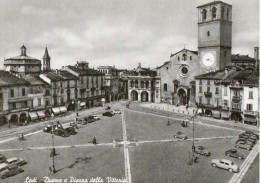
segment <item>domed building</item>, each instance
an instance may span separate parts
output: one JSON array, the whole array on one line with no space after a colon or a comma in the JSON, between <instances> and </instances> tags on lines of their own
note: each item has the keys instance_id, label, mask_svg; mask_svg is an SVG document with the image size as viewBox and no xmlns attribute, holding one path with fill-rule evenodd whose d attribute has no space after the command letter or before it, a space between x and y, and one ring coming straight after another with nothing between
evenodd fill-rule
<instances>
[{"instance_id":1,"label":"domed building","mask_svg":"<svg viewBox=\"0 0 260 183\"><path fill-rule=\"evenodd\" d=\"M21 55L14 57L6 59L4 61L5 70L19 74L39 74L41 71L41 61L38 59L28 56L26 52L26 47L23 45L21 48Z\"/></svg>"}]
</instances>

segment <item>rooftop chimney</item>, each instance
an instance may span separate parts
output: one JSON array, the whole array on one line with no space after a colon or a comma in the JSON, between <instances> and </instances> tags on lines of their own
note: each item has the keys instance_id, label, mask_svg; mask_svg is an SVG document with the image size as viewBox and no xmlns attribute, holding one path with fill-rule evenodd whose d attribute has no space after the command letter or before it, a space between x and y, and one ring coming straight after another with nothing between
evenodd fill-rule
<instances>
[{"instance_id":1,"label":"rooftop chimney","mask_svg":"<svg viewBox=\"0 0 260 183\"><path fill-rule=\"evenodd\" d=\"M254 47L254 58L256 61L256 67L259 67L259 47Z\"/></svg>"}]
</instances>

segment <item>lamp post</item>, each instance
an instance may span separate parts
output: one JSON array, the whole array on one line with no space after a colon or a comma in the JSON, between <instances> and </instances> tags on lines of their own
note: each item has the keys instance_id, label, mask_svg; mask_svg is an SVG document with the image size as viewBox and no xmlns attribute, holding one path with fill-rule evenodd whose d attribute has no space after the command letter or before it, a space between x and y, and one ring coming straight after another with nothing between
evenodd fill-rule
<instances>
[{"instance_id":1,"label":"lamp post","mask_svg":"<svg viewBox=\"0 0 260 183\"><path fill-rule=\"evenodd\" d=\"M195 125L194 127L195 118L197 117L197 113L198 109L195 109L193 112L193 116L191 117L193 125L192 132L193 136L192 151L192 158L194 162L195 159L195 142L194 137Z\"/></svg>"},{"instance_id":2,"label":"lamp post","mask_svg":"<svg viewBox=\"0 0 260 183\"><path fill-rule=\"evenodd\" d=\"M52 153L51 151L52 157L52 173L56 174L54 173L56 173L55 164L54 157L56 153L55 151L54 144L54 134L53 136L54 130L54 125L52 122Z\"/></svg>"}]
</instances>

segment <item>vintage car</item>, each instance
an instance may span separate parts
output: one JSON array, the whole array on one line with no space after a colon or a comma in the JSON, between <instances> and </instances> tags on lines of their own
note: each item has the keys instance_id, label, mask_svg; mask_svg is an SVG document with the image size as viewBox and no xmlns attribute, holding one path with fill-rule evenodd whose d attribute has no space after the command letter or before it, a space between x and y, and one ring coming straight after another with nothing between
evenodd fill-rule
<instances>
[{"instance_id":1,"label":"vintage car","mask_svg":"<svg viewBox=\"0 0 260 183\"><path fill-rule=\"evenodd\" d=\"M115 110L111 112L115 113L113 114L121 114L121 111L118 109Z\"/></svg>"},{"instance_id":2,"label":"vintage car","mask_svg":"<svg viewBox=\"0 0 260 183\"><path fill-rule=\"evenodd\" d=\"M52 133L52 125L49 124L43 128L43 132L50 133ZM53 125L53 129L55 129L57 125Z\"/></svg>"},{"instance_id":3,"label":"vintage car","mask_svg":"<svg viewBox=\"0 0 260 183\"><path fill-rule=\"evenodd\" d=\"M175 134L174 137L179 139L186 140L187 138L187 136L183 135L182 132L177 132L176 136Z\"/></svg>"},{"instance_id":4,"label":"vintage car","mask_svg":"<svg viewBox=\"0 0 260 183\"><path fill-rule=\"evenodd\" d=\"M107 111L109 112L105 112L101 115L106 116L112 117L114 115L112 111Z\"/></svg>"},{"instance_id":5,"label":"vintage car","mask_svg":"<svg viewBox=\"0 0 260 183\"><path fill-rule=\"evenodd\" d=\"M56 127L53 134L57 135L58 136L65 137L69 137L70 135L74 135L78 133L75 131L75 128L70 126L70 127L65 128L65 130L63 127L57 128L59 127Z\"/></svg>"},{"instance_id":6,"label":"vintage car","mask_svg":"<svg viewBox=\"0 0 260 183\"><path fill-rule=\"evenodd\" d=\"M239 152L235 149L229 149L231 150L227 150L225 153L226 156L228 156L240 159L244 159L244 155Z\"/></svg>"},{"instance_id":7,"label":"vintage car","mask_svg":"<svg viewBox=\"0 0 260 183\"><path fill-rule=\"evenodd\" d=\"M13 157L11 158L6 159L5 163L8 167L17 166L22 166L28 163L24 160L20 158L14 157Z\"/></svg>"},{"instance_id":8,"label":"vintage car","mask_svg":"<svg viewBox=\"0 0 260 183\"><path fill-rule=\"evenodd\" d=\"M257 134L251 131L246 131L243 133L248 134L251 136L253 136L257 138L258 140L259 138L259 134Z\"/></svg>"},{"instance_id":9,"label":"vintage car","mask_svg":"<svg viewBox=\"0 0 260 183\"><path fill-rule=\"evenodd\" d=\"M205 156L207 156L207 157L211 155L211 153L202 146L197 146L199 147L195 148L195 153L198 154Z\"/></svg>"},{"instance_id":10,"label":"vintage car","mask_svg":"<svg viewBox=\"0 0 260 183\"><path fill-rule=\"evenodd\" d=\"M233 162L229 160L225 159L214 159L211 161L211 165L214 167L216 167L228 170L230 172L239 172L239 166L237 165Z\"/></svg>"},{"instance_id":11,"label":"vintage car","mask_svg":"<svg viewBox=\"0 0 260 183\"><path fill-rule=\"evenodd\" d=\"M16 166L14 166L8 167L8 166L4 164L0 164L0 173L1 179L5 179L5 178L13 176L23 172L25 171L21 168Z\"/></svg>"},{"instance_id":12,"label":"vintage car","mask_svg":"<svg viewBox=\"0 0 260 183\"><path fill-rule=\"evenodd\" d=\"M235 147L243 149L251 150L252 149L252 145L250 145L242 141L240 141L236 143L235 146Z\"/></svg>"},{"instance_id":13,"label":"vintage car","mask_svg":"<svg viewBox=\"0 0 260 183\"><path fill-rule=\"evenodd\" d=\"M100 120L100 117L96 115L92 114L94 115L91 115L92 119L96 120L94 121Z\"/></svg>"}]
</instances>

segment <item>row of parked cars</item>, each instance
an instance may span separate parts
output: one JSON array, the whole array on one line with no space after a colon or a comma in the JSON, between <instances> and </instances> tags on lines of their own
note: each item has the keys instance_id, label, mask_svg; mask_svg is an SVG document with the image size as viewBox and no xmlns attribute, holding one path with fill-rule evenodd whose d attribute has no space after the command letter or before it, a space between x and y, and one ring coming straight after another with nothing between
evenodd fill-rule
<instances>
[{"instance_id":1,"label":"row of parked cars","mask_svg":"<svg viewBox=\"0 0 260 183\"><path fill-rule=\"evenodd\" d=\"M4 179L18 174L24 172L24 170L20 167L22 166L27 164L28 163L24 160L20 158L14 157L10 158L6 158L3 154L0 154L0 173L1 179Z\"/></svg>"},{"instance_id":2,"label":"row of parked cars","mask_svg":"<svg viewBox=\"0 0 260 183\"><path fill-rule=\"evenodd\" d=\"M52 134L63 137L69 137L71 135L76 135L77 133L74 127L70 127L64 128L63 127L59 122L50 122L47 126L43 128L43 132L50 133L50 134L54 133Z\"/></svg>"},{"instance_id":3,"label":"row of parked cars","mask_svg":"<svg viewBox=\"0 0 260 183\"><path fill-rule=\"evenodd\" d=\"M249 150L251 150L256 143L259 139L259 135L254 133L251 131L246 131L244 132L238 136L238 140L236 142L235 147L238 148ZM211 161L211 165L214 167L222 168L227 170L230 172L239 172L239 166L232 161L231 160L223 159L214 159ZM225 155L229 157L237 158L241 160L245 158L243 154L236 149L234 148L225 151ZM206 156L206 157L211 155L211 153L202 146L197 146L199 147L195 147L195 153L201 155ZM188 137L181 132L177 132L174 136L175 138L184 140L188 139L186 138Z\"/></svg>"},{"instance_id":4,"label":"row of parked cars","mask_svg":"<svg viewBox=\"0 0 260 183\"><path fill-rule=\"evenodd\" d=\"M246 131L244 132L238 136L238 139L235 144L235 147L238 148L249 150L251 150L255 144L259 139L259 135L254 133L251 131ZM232 161L231 160L223 159L214 159L211 161L211 165L214 167L222 168L227 170L230 172L239 172L239 166ZM236 149L230 149L225 152L225 155L230 157L237 158L241 160L245 158L243 154Z\"/></svg>"}]
</instances>

